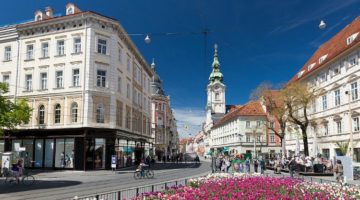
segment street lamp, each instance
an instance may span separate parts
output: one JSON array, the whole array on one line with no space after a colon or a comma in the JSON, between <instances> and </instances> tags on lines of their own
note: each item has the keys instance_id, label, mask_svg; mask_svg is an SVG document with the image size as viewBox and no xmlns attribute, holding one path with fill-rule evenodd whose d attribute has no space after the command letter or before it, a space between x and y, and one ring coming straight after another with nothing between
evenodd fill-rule
<instances>
[{"instance_id":1,"label":"street lamp","mask_svg":"<svg viewBox=\"0 0 360 200\"><path fill-rule=\"evenodd\" d=\"M350 132L350 137L349 148L348 153L352 161L353 159L353 134L352 119L351 112L352 114L351 105L350 89L346 91L345 92L345 93L348 97L348 117Z\"/></svg>"}]
</instances>

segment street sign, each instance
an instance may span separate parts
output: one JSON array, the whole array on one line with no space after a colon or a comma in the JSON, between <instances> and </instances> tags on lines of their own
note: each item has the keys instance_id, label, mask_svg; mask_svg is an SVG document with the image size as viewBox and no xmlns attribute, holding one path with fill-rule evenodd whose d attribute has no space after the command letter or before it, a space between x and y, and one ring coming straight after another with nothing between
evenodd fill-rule
<instances>
[{"instance_id":1,"label":"street sign","mask_svg":"<svg viewBox=\"0 0 360 200\"><path fill-rule=\"evenodd\" d=\"M19 151L26 151L26 148L24 147L19 147Z\"/></svg>"},{"instance_id":2,"label":"street sign","mask_svg":"<svg viewBox=\"0 0 360 200\"><path fill-rule=\"evenodd\" d=\"M111 163L111 167L114 169L116 169L116 155L112 155Z\"/></svg>"}]
</instances>

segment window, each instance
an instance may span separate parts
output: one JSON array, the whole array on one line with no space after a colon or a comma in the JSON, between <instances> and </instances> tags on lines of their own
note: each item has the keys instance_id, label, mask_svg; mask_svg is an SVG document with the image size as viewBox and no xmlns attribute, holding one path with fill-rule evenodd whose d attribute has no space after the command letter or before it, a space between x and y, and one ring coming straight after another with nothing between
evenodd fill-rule
<instances>
[{"instance_id":1,"label":"window","mask_svg":"<svg viewBox=\"0 0 360 200\"><path fill-rule=\"evenodd\" d=\"M104 70L97 70L97 86L100 87L106 87L106 71Z\"/></svg>"},{"instance_id":2,"label":"window","mask_svg":"<svg viewBox=\"0 0 360 200\"><path fill-rule=\"evenodd\" d=\"M341 69L340 66L335 67L332 71L333 72L333 76L335 76L341 73Z\"/></svg>"},{"instance_id":3,"label":"window","mask_svg":"<svg viewBox=\"0 0 360 200\"><path fill-rule=\"evenodd\" d=\"M270 143L275 143L275 138L274 134L271 134L270 137Z\"/></svg>"},{"instance_id":4,"label":"window","mask_svg":"<svg viewBox=\"0 0 360 200\"><path fill-rule=\"evenodd\" d=\"M326 59L327 55L328 54L325 55L320 57L319 60L319 64L320 64Z\"/></svg>"},{"instance_id":5,"label":"window","mask_svg":"<svg viewBox=\"0 0 360 200\"><path fill-rule=\"evenodd\" d=\"M219 95L219 93L215 93L215 100L220 100Z\"/></svg>"},{"instance_id":6,"label":"window","mask_svg":"<svg viewBox=\"0 0 360 200\"><path fill-rule=\"evenodd\" d=\"M297 74L298 78L299 78L303 75L304 71L303 69L302 71L298 72L298 76Z\"/></svg>"},{"instance_id":7,"label":"window","mask_svg":"<svg viewBox=\"0 0 360 200\"><path fill-rule=\"evenodd\" d=\"M40 105L39 110L38 117L40 126L41 125L45 124L45 109L44 105Z\"/></svg>"},{"instance_id":8,"label":"window","mask_svg":"<svg viewBox=\"0 0 360 200\"><path fill-rule=\"evenodd\" d=\"M256 123L256 127L260 127L261 123L262 122L258 121Z\"/></svg>"},{"instance_id":9,"label":"window","mask_svg":"<svg viewBox=\"0 0 360 200\"><path fill-rule=\"evenodd\" d=\"M81 51L81 38L74 38L74 51L75 55L76 53L80 53Z\"/></svg>"},{"instance_id":10,"label":"window","mask_svg":"<svg viewBox=\"0 0 360 200\"><path fill-rule=\"evenodd\" d=\"M328 123L324 124L324 134L326 137L329 133L328 124L326 124Z\"/></svg>"},{"instance_id":11,"label":"window","mask_svg":"<svg viewBox=\"0 0 360 200\"><path fill-rule=\"evenodd\" d=\"M246 121L246 128L250 128L250 121Z\"/></svg>"},{"instance_id":12,"label":"window","mask_svg":"<svg viewBox=\"0 0 360 200\"><path fill-rule=\"evenodd\" d=\"M32 75L31 74L27 74L25 77L26 81L26 91L32 91Z\"/></svg>"},{"instance_id":13,"label":"window","mask_svg":"<svg viewBox=\"0 0 360 200\"><path fill-rule=\"evenodd\" d=\"M270 122L270 128L274 128L274 122Z\"/></svg>"},{"instance_id":14,"label":"window","mask_svg":"<svg viewBox=\"0 0 360 200\"><path fill-rule=\"evenodd\" d=\"M122 51L121 47L119 47L118 52L118 59L121 64L122 61Z\"/></svg>"},{"instance_id":15,"label":"window","mask_svg":"<svg viewBox=\"0 0 360 200\"><path fill-rule=\"evenodd\" d=\"M308 66L308 71L310 71L315 65L315 63L313 63Z\"/></svg>"},{"instance_id":16,"label":"window","mask_svg":"<svg viewBox=\"0 0 360 200\"><path fill-rule=\"evenodd\" d=\"M46 90L47 88L47 73L41 73L40 75L41 79L40 82L41 86L41 90Z\"/></svg>"},{"instance_id":17,"label":"window","mask_svg":"<svg viewBox=\"0 0 360 200\"><path fill-rule=\"evenodd\" d=\"M65 45L64 40L58 40L57 43L57 55L61 56L59 55L65 55L65 48L64 43Z\"/></svg>"},{"instance_id":18,"label":"window","mask_svg":"<svg viewBox=\"0 0 360 200\"><path fill-rule=\"evenodd\" d=\"M79 69L73 69L73 86L75 87L80 86L80 76Z\"/></svg>"},{"instance_id":19,"label":"window","mask_svg":"<svg viewBox=\"0 0 360 200\"><path fill-rule=\"evenodd\" d=\"M4 60L6 61L10 61L11 59L11 46L6 46L4 50Z\"/></svg>"},{"instance_id":20,"label":"window","mask_svg":"<svg viewBox=\"0 0 360 200\"><path fill-rule=\"evenodd\" d=\"M316 105L317 107L316 102L316 101L315 99L312 103L312 112L315 113L316 111Z\"/></svg>"},{"instance_id":21,"label":"window","mask_svg":"<svg viewBox=\"0 0 360 200\"><path fill-rule=\"evenodd\" d=\"M336 90L334 91L335 99L335 106L341 105L340 104L340 90Z\"/></svg>"},{"instance_id":22,"label":"window","mask_svg":"<svg viewBox=\"0 0 360 200\"><path fill-rule=\"evenodd\" d=\"M342 133L342 125L341 121L337 121L336 123L337 129L337 133Z\"/></svg>"},{"instance_id":23,"label":"window","mask_svg":"<svg viewBox=\"0 0 360 200\"><path fill-rule=\"evenodd\" d=\"M130 56L128 56L127 61L127 71L130 72L131 70L131 60Z\"/></svg>"},{"instance_id":24,"label":"window","mask_svg":"<svg viewBox=\"0 0 360 200\"><path fill-rule=\"evenodd\" d=\"M359 119L360 118L357 117L353 118L353 130L355 131L359 131L360 130Z\"/></svg>"},{"instance_id":25,"label":"window","mask_svg":"<svg viewBox=\"0 0 360 200\"><path fill-rule=\"evenodd\" d=\"M63 88L63 71L56 71L55 78L56 76L56 88Z\"/></svg>"},{"instance_id":26,"label":"window","mask_svg":"<svg viewBox=\"0 0 360 200\"><path fill-rule=\"evenodd\" d=\"M357 57L356 56L352 56L354 57L350 58L349 63L349 67L351 67L357 65Z\"/></svg>"},{"instance_id":27,"label":"window","mask_svg":"<svg viewBox=\"0 0 360 200\"><path fill-rule=\"evenodd\" d=\"M98 39L98 43L97 47L98 47L97 51L98 53L106 55L107 53L107 41L103 39Z\"/></svg>"},{"instance_id":28,"label":"window","mask_svg":"<svg viewBox=\"0 0 360 200\"><path fill-rule=\"evenodd\" d=\"M356 38L359 33L358 31L357 33L355 33L348 37L346 43L347 41L347 45L351 44Z\"/></svg>"},{"instance_id":29,"label":"window","mask_svg":"<svg viewBox=\"0 0 360 200\"><path fill-rule=\"evenodd\" d=\"M353 101L358 99L358 93L357 86L357 82L355 82L351 84L351 97Z\"/></svg>"},{"instance_id":30,"label":"window","mask_svg":"<svg viewBox=\"0 0 360 200\"><path fill-rule=\"evenodd\" d=\"M327 96L325 95L323 96L322 97L322 104L323 110L326 110L327 108Z\"/></svg>"},{"instance_id":31,"label":"window","mask_svg":"<svg viewBox=\"0 0 360 200\"><path fill-rule=\"evenodd\" d=\"M6 87L9 87L10 81L10 75L3 75L3 77L2 82L8 86Z\"/></svg>"},{"instance_id":32,"label":"window","mask_svg":"<svg viewBox=\"0 0 360 200\"><path fill-rule=\"evenodd\" d=\"M32 45L27 45L27 54L26 59L28 60L33 59L33 45L31 44Z\"/></svg>"},{"instance_id":33,"label":"window","mask_svg":"<svg viewBox=\"0 0 360 200\"><path fill-rule=\"evenodd\" d=\"M327 81L327 73L326 72L322 74L321 74L319 78L319 82L321 83Z\"/></svg>"},{"instance_id":34,"label":"window","mask_svg":"<svg viewBox=\"0 0 360 200\"><path fill-rule=\"evenodd\" d=\"M246 135L246 142L250 142L250 135Z\"/></svg>"},{"instance_id":35,"label":"window","mask_svg":"<svg viewBox=\"0 0 360 200\"><path fill-rule=\"evenodd\" d=\"M127 83L127 98L130 99L130 85L131 84Z\"/></svg>"},{"instance_id":36,"label":"window","mask_svg":"<svg viewBox=\"0 0 360 200\"><path fill-rule=\"evenodd\" d=\"M96 109L96 122L99 123L104 123L104 106L101 104L99 104Z\"/></svg>"},{"instance_id":37,"label":"window","mask_svg":"<svg viewBox=\"0 0 360 200\"><path fill-rule=\"evenodd\" d=\"M45 58L49 57L49 53L48 48L49 50L49 44L47 43L42 43L42 48L41 46L42 50L42 57Z\"/></svg>"},{"instance_id":38,"label":"window","mask_svg":"<svg viewBox=\"0 0 360 200\"><path fill-rule=\"evenodd\" d=\"M56 124L60 123L61 119L61 108L60 104L56 104L55 107L54 119L54 123Z\"/></svg>"},{"instance_id":39,"label":"window","mask_svg":"<svg viewBox=\"0 0 360 200\"><path fill-rule=\"evenodd\" d=\"M118 77L118 83L117 90L120 94L121 92L121 88L122 84L121 81L122 83L121 77Z\"/></svg>"},{"instance_id":40,"label":"window","mask_svg":"<svg viewBox=\"0 0 360 200\"><path fill-rule=\"evenodd\" d=\"M261 136L257 136L256 138L256 142L260 142L261 140Z\"/></svg>"},{"instance_id":41,"label":"window","mask_svg":"<svg viewBox=\"0 0 360 200\"><path fill-rule=\"evenodd\" d=\"M73 104L72 102L71 109L71 121L72 123L76 123L78 120L77 121L78 117L78 105L75 101Z\"/></svg>"},{"instance_id":42,"label":"window","mask_svg":"<svg viewBox=\"0 0 360 200\"><path fill-rule=\"evenodd\" d=\"M67 10L67 15L73 14L74 12L73 8L71 7L70 6Z\"/></svg>"}]
</instances>

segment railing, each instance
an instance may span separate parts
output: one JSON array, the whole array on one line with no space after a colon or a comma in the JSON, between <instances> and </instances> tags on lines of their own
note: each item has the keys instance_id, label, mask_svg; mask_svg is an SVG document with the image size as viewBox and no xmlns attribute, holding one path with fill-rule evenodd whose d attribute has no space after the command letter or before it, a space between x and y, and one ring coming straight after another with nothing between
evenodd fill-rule
<instances>
[{"instance_id":1,"label":"railing","mask_svg":"<svg viewBox=\"0 0 360 200\"><path fill-rule=\"evenodd\" d=\"M136 197L142 194L143 193L162 191L168 188L169 188L186 185L189 179L190 178L185 178L187 179L181 179L164 182L158 183L156 184L130 188L116 191L114 191L103 193L92 195L79 197L75 197L72 199L77 200L116 200L131 199Z\"/></svg>"}]
</instances>

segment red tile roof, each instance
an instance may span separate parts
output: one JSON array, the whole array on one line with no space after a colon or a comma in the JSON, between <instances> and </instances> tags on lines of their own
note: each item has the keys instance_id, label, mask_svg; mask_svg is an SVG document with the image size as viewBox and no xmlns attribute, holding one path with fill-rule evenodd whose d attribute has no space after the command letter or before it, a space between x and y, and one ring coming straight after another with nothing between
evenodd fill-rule
<instances>
[{"instance_id":1,"label":"red tile roof","mask_svg":"<svg viewBox=\"0 0 360 200\"><path fill-rule=\"evenodd\" d=\"M301 79L307 76L316 70L320 68L328 63L333 59L345 51L356 45L360 42L360 34L356 37L354 41L347 46L347 38L355 33L360 32L360 17L358 17L329 40L319 47L311 57L305 64L299 72L304 71L302 75L299 78L297 73L289 82L290 83ZM319 59L327 54L327 58L320 64ZM308 70L308 66L314 63L316 63L309 72Z\"/></svg>"},{"instance_id":2,"label":"red tile roof","mask_svg":"<svg viewBox=\"0 0 360 200\"><path fill-rule=\"evenodd\" d=\"M255 101L252 101L240 107L238 107L225 115L224 117L220 119L221 120L212 127L214 128L218 127L235 118L239 116L267 116L262 106L259 102Z\"/></svg>"}]
</instances>

